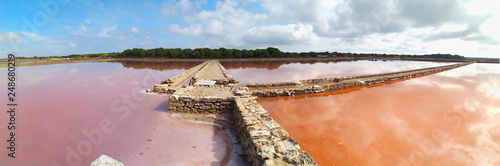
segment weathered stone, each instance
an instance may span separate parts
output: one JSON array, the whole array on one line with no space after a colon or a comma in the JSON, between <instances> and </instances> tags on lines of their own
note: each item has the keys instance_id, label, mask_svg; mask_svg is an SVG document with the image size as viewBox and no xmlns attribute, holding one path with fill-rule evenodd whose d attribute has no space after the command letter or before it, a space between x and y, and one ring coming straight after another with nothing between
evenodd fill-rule
<instances>
[{"instance_id":1,"label":"weathered stone","mask_svg":"<svg viewBox=\"0 0 500 166\"><path fill-rule=\"evenodd\" d=\"M101 156L90 164L92 166L124 166L124 164L119 161L112 158L106 155L101 155Z\"/></svg>"},{"instance_id":2,"label":"weathered stone","mask_svg":"<svg viewBox=\"0 0 500 166\"><path fill-rule=\"evenodd\" d=\"M205 102L216 102L217 100L217 98L209 96L205 97L203 97L202 101Z\"/></svg>"},{"instance_id":3,"label":"weathered stone","mask_svg":"<svg viewBox=\"0 0 500 166\"><path fill-rule=\"evenodd\" d=\"M214 86L216 82L216 81L207 80L203 79L196 81L197 82L193 84L196 86Z\"/></svg>"}]
</instances>

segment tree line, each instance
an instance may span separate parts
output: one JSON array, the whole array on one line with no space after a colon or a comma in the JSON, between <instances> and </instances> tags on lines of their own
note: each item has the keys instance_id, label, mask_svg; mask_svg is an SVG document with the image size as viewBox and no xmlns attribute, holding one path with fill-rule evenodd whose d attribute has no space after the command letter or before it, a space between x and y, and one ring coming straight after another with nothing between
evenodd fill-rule
<instances>
[{"instance_id":1,"label":"tree line","mask_svg":"<svg viewBox=\"0 0 500 166\"><path fill-rule=\"evenodd\" d=\"M178 58L201 59L212 59L235 58L296 58L319 57L371 57L378 58L376 57L387 58L431 58L454 59L466 59L464 56L447 54L410 55L402 54L378 54L352 53L326 52L283 52L277 48L271 47L264 49L227 49L222 47L217 49L201 48L192 49L188 48L183 49L177 48L163 48L158 48L146 49L138 48L128 49L120 52L89 54L75 54L61 57L59 56L56 58L75 58L79 59L84 58L155 58ZM46 59L48 58L36 57L39 59Z\"/></svg>"},{"instance_id":2,"label":"tree line","mask_svg":"<svg viewBox=\"0 0 500 166\"><path fill-rule=\"evenodd\" d=\"M217 48L219 49L201 48L192 49L188 48L184 49L176 48L168 48L170 49L162 48L145 49L139 48L128 49L121 52L106 53L94 54L77 54L66 56L72 58L88 58L92 57L107 58L107 57L114 58L135 58L139 57L156 58L178 58L201 59L208 59L235 58L272 58L285 57L285 54L277 48L269 47L265 49L257 49L249 50L245 49L241 50L235 49Z\"/></svg>"}]
</instances>

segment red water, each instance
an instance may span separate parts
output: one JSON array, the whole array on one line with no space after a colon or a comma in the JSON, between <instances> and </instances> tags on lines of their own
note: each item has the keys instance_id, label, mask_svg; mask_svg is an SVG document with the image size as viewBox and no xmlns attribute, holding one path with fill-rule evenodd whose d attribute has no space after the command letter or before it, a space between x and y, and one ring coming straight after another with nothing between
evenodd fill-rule
<instances>
[{"instance_id":1,"label":"red water","mask_svg":"<svg viewBox=\"0 0 500 166\"><path fill-rule=\"evenodd\" d=\"M325 93L330 95L304 95L293 97L267 98L259 98L258 100L277 122L282 125L299 144L301 148L311 154L317 163L321 165L500 165L500 107L500 66L496 64L475 64L436 74L387 85L370 88L358 88L348 93L338 94L334 91Z\"/></svg>"},{"instance_id":2,"label":"red water","mask_svg":"<svg viewBox=\"0 0 500 166\"><path fill-rule=\"evenodd\" d=\"M168 100L168 96L158 96L142 92L164 79L171 77L197 64L171 68L161 71L146 69L134 69L134 65L128 64L125 69L121 63L78 63L43 66L23 67L17 67L17 91L16 96L18 105L16 116L16 159L7 157L7 142L3 141L0 159L0 165L88 165L102 154L108 155L122 162L126 165L219 165L231 150L226 132L217 130L211 125L197 124L170 118L166 112ZM9 140L9 132L6 127L9 120L7 112L3 112L0 121L0 140ZM0 93L5 95L1 100L2 105L7 104L7 78L6 69L2 67L1 72L6 77L0 80L2 87Z\"/></svg>"},{"instance_id":3,"label":"red water","mask_svg":"<svg viewBox=\"0 0 500 166\"><path fill-rule=\"evenodd\" d=\"M449 64L447 63L425 62L393 61L375 61L361 60L359 61L322 62L312 62L308 63L296 62L270 62L248 63L250 64L239 62L224 62L222 63L231 75L238 81L242 83L255 83L268 82L291 81L295 81L304 79L325 78L348 76L354 75L371 74L415 69L429 67L439 66ZM241 68L235 67L242 64Z\"/></svg>"}]
</instances>

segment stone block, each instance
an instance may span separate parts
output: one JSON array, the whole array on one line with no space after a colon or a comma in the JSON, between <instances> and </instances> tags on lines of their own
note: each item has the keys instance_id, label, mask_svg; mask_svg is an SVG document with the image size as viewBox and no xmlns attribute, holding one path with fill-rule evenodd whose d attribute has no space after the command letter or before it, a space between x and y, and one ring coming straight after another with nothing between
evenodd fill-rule
<instances>
[{"instance_id":1,"label":"stone block","mask_svg":"<svg viewBox=\"0 0 500 166\"><path fill-rule=\"evenodd\" d=\"M190 96L183 96L179 98L181 99L180 100L185 102L189 102L193 101L194 97Z\"/></svg>"},{"instance_id":2,"label":"stone block","mask_svg":"<svg viewBox=\"0 0 500 166\"><path fill-rule=\"evenodd\" d=\"M205 96L207 97L203 97L202 101L206 103L208 102L212 102L213 103L217 101L217 98L210 96Z\"/></svg>"}]
</instances>

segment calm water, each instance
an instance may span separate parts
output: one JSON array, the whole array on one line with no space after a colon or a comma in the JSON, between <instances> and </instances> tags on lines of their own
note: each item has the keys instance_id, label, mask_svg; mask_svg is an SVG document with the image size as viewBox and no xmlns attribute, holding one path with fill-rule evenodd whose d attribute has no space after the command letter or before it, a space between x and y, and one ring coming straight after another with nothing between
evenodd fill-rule
<instances>
[{"instance_id":1,"label":"calm water","mask_svg":"<svg viewBox=\"0 0 500 166\"><path fill-rule=\"evenodd\" d=\"M462 68L392 84L370 88L358 88L349 93L341 94L337 91L293 97L263 98L258 100L268 111L313 158L321 165L485 165L498 165L500 157L500 101L500 65L474 64ZM0 165L40 165L63 164L88 165L100 155L106 154L129 165L219 165L231 150L227 134L210 125L198 124L170 118L166 112L168 96L142 93L144 89L152 88L152 85L199 64L188 62L128 62L117 63L83 63L25 67L18 67L18 111L16 115L17 130L17 159L8 159L6 150L0 158ZM223 63L236 80L243 82L267 82L376 73L445 65L446 63L390 61L356 61L354 62L321 63L307 62ZM0 123L6 125L0 128L0 139L8 140L7 116L0 116ZM0 84L6 85L6 79L0 79ZM5 85L0 93L7 94ZM2 73L6 73L6 68L1 68Z\"/></svg>"},{"instance_id":2,"label":"calm water","mask_svg":"<svg viewBox=\"0 0 500 166\"><path fill-rule=\"evenodd\" d=\"M16 116L16 137L17 141L16 150L16 159L7 158L7 151L3 147L0 159L0 165L49 165L53 164L74 165L88 165L103 153L123 162L126 165L207 165L220 163L229 152L231 146L226 145L229 140L224 131L217 130L211 125L190 123L170 118L166 112L168 100L166 96L158 96L144 93L143 90L150 88L161 80L175 75L197 64L163 64L171 67L165 67L160 64L144 65L144 63L83 63L25 67L18 67L17 103L19 104ZM0 139L5 140L9 139L7 128L8 118L3 111L0 121L4 126L0 127ZM7 95L7 88L3 86L0 93ZM0 84L6 86L6 79L1 79ZM2 67L1 71L5 77L6 69ZM6 103L7 97L2 97L2 103ZM2 147L8 145L3 140Z\"/></svg>"},{"instance_id":3,"label":"calm water","mask_svg":"<svg viewBox=\"0 0 500 166\"><path fill-rule=\"evenodd\" d=\"M337 92L328 92L321 95L307 95L292 97L268 98L262 98L258 100L277 122L281 124L300 145L305 150L321 165L500 165L500 66L496 64L474 64L467 66L433 75L377 87L356 89L353 92L327 96Z\"/></svg>"},{"instance_id":4,"label":"calm water","mask_svg":"<svg viewBox=\"0 0 500 166\"><path fill-rule=\"evenodd\" d=\"M238 81L242 83L272 82L287 81L294 81L304 79L324 78L348 76L354 75L369 74L407 70L445 65L448 63L426 62L391 61L374 61L362 60L360 61L320 62L322 63L312 62L303 63L283 62L226 62L222 63L231 75Z\"/></svg>"}]
</instances>

